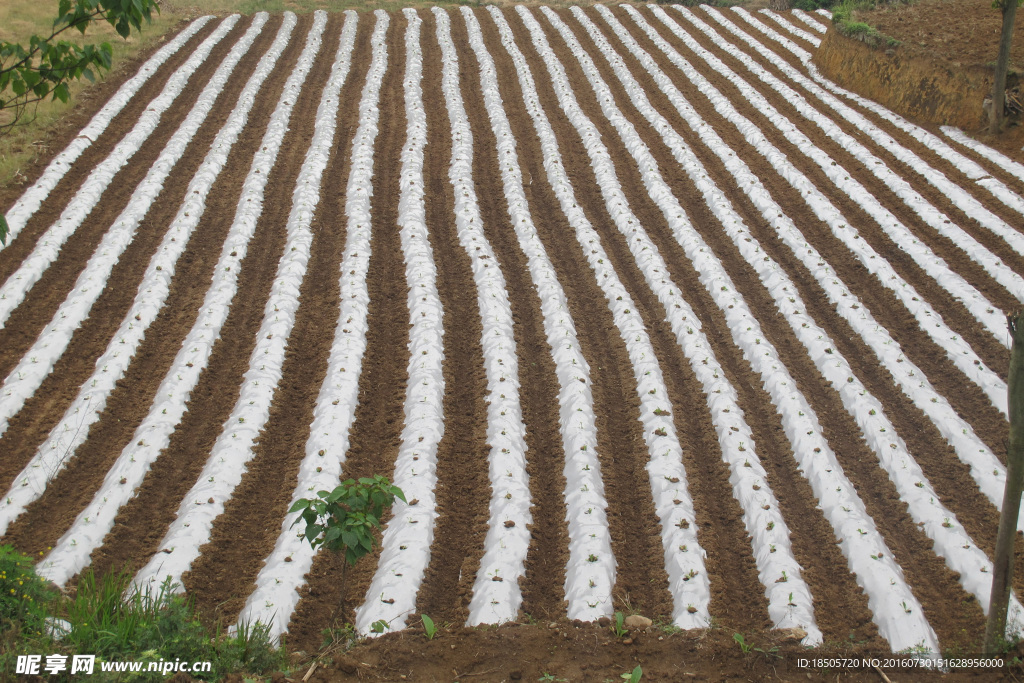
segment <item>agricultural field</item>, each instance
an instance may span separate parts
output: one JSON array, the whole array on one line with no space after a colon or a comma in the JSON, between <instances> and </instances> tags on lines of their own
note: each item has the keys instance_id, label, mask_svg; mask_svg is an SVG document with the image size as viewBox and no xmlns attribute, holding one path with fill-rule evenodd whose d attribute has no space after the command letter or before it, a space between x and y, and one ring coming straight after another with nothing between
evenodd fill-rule
<instances>
[{"instance_id":1,"label":"agricultural field","mask_svg":"<svg viewBox=\"0 0 1024 683\"><path fill-rule=\"evenodd\" d=\"M647 615L669 633L723 627L730 634L778 632L808 647L850 642L882 652L979 652L1006 467L1008 314L1024 299L1024 166L951 130L925 130L823 80L809 60L829 21L819 14L599 4L583 8L423 8L392 11L202 17L149 52L75 138L23 188L0 189L11 233L0 260L0 537L39 559L39 573L64 587L89 566L101 573L131 566L138 587L180 582L204 612L232 622L260 620L298 649L315 649L336 612L364 635L382 620L390 633L419 625L421 613L455 628L516 622L594 623L620 612ZM287 513L293 502L352 477L387 476L402 489L375 554L349 570L328 553L314 554ZM1008 631L1022 635L1024 611L1013 598ZM1024 589L1024 561L1017 559L1014 589Z\"/></svg>"}]
</instances>

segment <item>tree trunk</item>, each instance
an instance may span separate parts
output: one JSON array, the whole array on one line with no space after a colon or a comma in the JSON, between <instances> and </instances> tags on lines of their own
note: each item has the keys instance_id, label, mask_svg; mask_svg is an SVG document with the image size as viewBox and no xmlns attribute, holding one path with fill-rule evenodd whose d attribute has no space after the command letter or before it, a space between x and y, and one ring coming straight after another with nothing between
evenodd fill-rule
<instances>
[{"instance_id":1,"label":"tree trunk","mask_svg":"<svg viewBox=\"0 0 1024 683\"><path fill-rule=\"evenodd\" d=\"M1017 525L1021 502L1022 475L1024 471L1024 316L1018 313L1008 317L1008 325L1013 340L1008 378L1008 392L1010 419L1007 461L1007 475L994 559L992 589L985 638L985 652L996 656L1005 649L1005 637L1007 612L1012 583L1014 547L1017 535Z\"/></svg>"},{"instance_id":2,"label":"tree trunk","mask_svg":"<svg viewBox=\"0 0 1024 683\"><path fill-rule=\"evenodd\" d=\"M990 131L993 135L999 132L1003 124L1006 80L1017 4L1017 0L1002 0L1002 6L1003 20L999 51L996 64L992 98L992 105L990 111Z\"/></svg>"}]
</instances>

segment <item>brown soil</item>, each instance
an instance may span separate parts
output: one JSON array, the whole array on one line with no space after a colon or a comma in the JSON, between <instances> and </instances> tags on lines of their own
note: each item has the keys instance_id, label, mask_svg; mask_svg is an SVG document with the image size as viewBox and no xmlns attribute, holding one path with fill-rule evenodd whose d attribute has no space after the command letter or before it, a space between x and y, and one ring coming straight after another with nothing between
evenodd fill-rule
<instances>
[{"instance_id":1,"label":"brown soil","mask_svg":"<svg viewBox=\"0 0 1024 683\"><path fill-rule=\"evenodd\" d=\"M855 13L855 18L876 28L879 32L900 42L897 48L887 51L899 68L883 78L892 79L888 87L897 91L906 90L907 113L926 122L934 120L936 115L954 125L964 127L980 140L1019 160L1024 159L1021 149L1024 144L1024 128L1017 119L1003 135L992 136L987 133L984 116L980 111L980 102L991 90L993 68L998 54L1003 15L987 0L921 0L911 3L878 4L874 10ZM971 94L962 107L970 110L961 116L941 108L933 114L927 103L929 95L943 97L942 90L954 87ZM1024 69L1024 23L1017 18L1011 45L1009 87L1018 82ZM856 86L857 73L851 73L850 88L865 95L878 96ZM921 93L922 109L914 111L915 88ZM855 62L848 62L851 69L864 69L863 65L852 66ZM864 50L850 46L858 53Z\"/></svg>"},{"instance_id":2,"label":"brown soil","mask_svg":"<svg viewBox=\"0 0 1024 683\"><path fill-rule=\"evenodd\" d=\"M437 514L430 560L415 606L441 627L430 641L413 615L406 630L349 646L339 628L308 680L616 681L640 664L645 680L881 680L876 670L800 663L800 659L887 655L887 645L785 436L781 419L712 296L679 245L615 129L605 118L579 64L547 21L536 15L584 110L597 126L632 210L666 262L667 275L690 303L736 395L786 522L827 644L808 653L788 633L772 630L764 591L702 387L607 207L585 149L561 110L547 70L515 11L504 13L530 66L576 195L643 321L664 374L710 580L712 622L708 631L680 632L669 625L673 607L649 478L635 381L622 336L547 178L543 154L513 66L488 11L475 11L498 75L537 232L560 280L592 376L600 461L617 569L613 609L654 618L652 628L617 638L608 624L571 623L564 615L568 544L557 375L543 321L544 311L508 215L494 136L462 13L450 10L462 91L474 138L474 176L484 227L511 298L534 519L517 624L463 629L487 529L489 500L486 383L473 264L457 240L448 170L451 142L433 14L420 10L428 141L425 151L426 215L444 313L445 431L438 450ZM345 197L375 18L363 13L314 222L309 267L272 411L238 488L183 582L206 620L234 622L276 540L290 500L330 349L339 302L338 269L346 239ZM560 11L651 152L663 177L746 301L816 414L841 463L902 568L947 654L974 655L978 649L985 616L915 522L842 403L670 151L631 102L607 62L570 12ZM284 224L343 22L334 15L294 112L239 279L239 294L181 424L91 561L100 573L148 562L202 467L237 397L284 245ZM55 544L92 497L147 412L162 378L198 313L243 182L285 80L299 56L312 19L303 16L209 199L204 219L178 265L168 301L82 447L2 539L31 554ZM397 225L400 163L404 145L405 18L393 12L374 154L368 336L343 477L392 474L403 428L409 347L408 287ZM648 93L652 104L686 140L769 257L790 275L809 311L883 407L941 498L982 549L992 552L997 514L936 428L902 393L868 347L830 305L821 287L595 11L587 12ZM77 393L128 308L144 270L201 159L280 22L275 16L259 38L170 179L87 320L54 370L0 438L0 485L9 487ZM662 54L621 8L614 13L702 116L748 165L834 271L999 457L1005 457L1005 422L978 388L966 381L898 300L858 262L790 185ZM243 20L214 52L144 146L0 333L0 371L10 372L53 314L106 230L248 20ZM1007 351L975 324L969 312L906 256L855 201L841 192L725 80L643 9L656 29L778 147L998 374L1006 377ZM295 664L287 680L303 678L329 627L351 622L376 570L375 553L350 570L322 552L309 573L286 638ZM1006 310L1017 304L1013 296L928 225L850 155L702 34L695 39L749 82L965 279ZM189 50L164 66L54 190L47 204L0 256L0 281L15 271L93 168L106 156ZM950 5L931 1L877 14L882 32L963 59L977 59L988 4L958 3L968 20L937 22L934 14ZM846 121L837 121L919 193L1022 274L1024 260ZM953 167L875 115L868 117L1012 225L1021 221ZM943 680L1020 680L1020 669L948 673ZM926 674L881 662L891 680L921 680ZM980 164L1020 194L1024 185L977 157ZM0 188L0 209L11 205L23 188ZM102 99L79 106L75 125L83 125ZM1024 591L1024 559L1018 559L1015 589ZM740 45L750 58L780 76L767 61ZM811 105L834 117L824 104L807 95Z\"/></svg>"},{"instance_id":3,"label":"brown soil","mask_svg":"<svg viewBox=\"0 0 1024 683\"><path fill-rule=\"evenodd\" d=\"M994 65L998 51L1002 20L1001 12L992 8L992 3L985 0L919 0L911 4L877 5L874 10L858 14L858 18L875 27L880 32L900 41L903 45L931 53L958 65ZM1024 71L1024 23L1016 21L1010 60L1012 70Z\"/></svg>"}]
</instances>

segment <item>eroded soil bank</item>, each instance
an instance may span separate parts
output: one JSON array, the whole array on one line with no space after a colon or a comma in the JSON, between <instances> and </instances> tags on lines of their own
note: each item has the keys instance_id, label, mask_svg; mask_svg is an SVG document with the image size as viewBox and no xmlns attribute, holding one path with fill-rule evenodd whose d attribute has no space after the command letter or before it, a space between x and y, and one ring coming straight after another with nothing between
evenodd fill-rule
<instances>
[{"instance_id":1,"label":"eroded soil bank","mask_svg":"<svg viewBox=\"0 0 1024 683\"><path fill-rule=\"evenodd\" d=\"M920 123L956 126L970 133L979 133L987 124L987 115L981 105L991 90L994 64L998 50L1001 14L985 0L924 0L909 6L884 7L855 15L855 20L867 23L880 33L901 42L897 47L872 47L841 35L831 27L812 59L827 78ZM1017 20L1010 58L1011 85L1024 68L1024 23ZM999 139L983 141L1019 157L1024 138L1024 128L1018 125L1011 128Z\"/></svg>"}]
</instances>

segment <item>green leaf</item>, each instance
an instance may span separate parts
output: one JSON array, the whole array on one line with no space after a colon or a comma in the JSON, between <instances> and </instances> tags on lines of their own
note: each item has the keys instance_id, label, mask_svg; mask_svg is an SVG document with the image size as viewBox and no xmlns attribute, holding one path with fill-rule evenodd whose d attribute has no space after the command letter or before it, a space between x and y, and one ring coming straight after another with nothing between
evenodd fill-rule
<instances>
[{"instance_id":1,"label":"green leaf","mask_svg":"<svg viewBox=\"0 0 1024 683\"><path fill-rule=\"evenodd\" d=\"M112 59L112 48L109 42L100 43L100 58L102 62L102 67L107 70L111 69Z\"/></svg>"},{"instance_id":2,"label":"green leaf","mask_svg":"<svg viewBox=\"0 0 1024 683\"><path fill-rule=\"evenodd\" d=\"M311 500L305 499L300 499L294 503L291 507L288 512L293 513L308 508Z\"/></svg>"},{"instance_id":3,"label":"green leaf","mask_svg":"<svg viewBox=\"0 0 1024 683\"><path fill-rule=\"evenodd\" d=\"M437 629L433 621L428 615L422 614L421 616L421 620L424 626L425 632L429 640L432 640L437 631Z\"/></svg>"},{"instance_id":4,"label":"green leaf","mask_svg":"<svg viewBox=\"0 0 1024 683\"><path fill-rule=\"evenodd\" d=\"M86 68L82 70L82 75L91 83L95 83L95 77L93 72L90 68Z\"/></svg>"},{"instance_id":5,"label":"green leaf","mask_svg":"<svg viewBox=\"0 0 1024 683\"><path fill-rule=\"evenodd\" d=\"M54 99L58 99L62 102L66 104L69 100L70 94L67 85L64 83L60 83L53 91L53 95Z\"/></svg>"},{"instance_id":6,"label":"green leaf","mask_svg":"<svg viewBox=\"0 0 1024 683\"><path fill-rule=\"evenodd\" d=\"M4 215L0 213L0 244L6 245L6 239L9 232L8 224Z\"/></svg>"}]
</instances>

